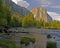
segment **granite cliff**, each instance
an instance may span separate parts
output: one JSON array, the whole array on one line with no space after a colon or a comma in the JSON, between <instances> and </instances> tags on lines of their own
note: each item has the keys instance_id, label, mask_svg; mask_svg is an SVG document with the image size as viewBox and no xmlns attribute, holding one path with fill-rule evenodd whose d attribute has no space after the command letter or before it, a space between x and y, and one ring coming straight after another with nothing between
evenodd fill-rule
<instances>
[{"instance_id":1,"label":"granite cliff","mask_svg":"<svg viewBox=\"0 0 60 48\"><path fill-rule=\"evenodd\" d=\"M37 7L39 8L34 8L30 10L34 16L35 19L36 17L36 20L41 20L45 22L52 21L52 19L47 13L46 9L42 7Z\"/></svg>"}]
</instances>

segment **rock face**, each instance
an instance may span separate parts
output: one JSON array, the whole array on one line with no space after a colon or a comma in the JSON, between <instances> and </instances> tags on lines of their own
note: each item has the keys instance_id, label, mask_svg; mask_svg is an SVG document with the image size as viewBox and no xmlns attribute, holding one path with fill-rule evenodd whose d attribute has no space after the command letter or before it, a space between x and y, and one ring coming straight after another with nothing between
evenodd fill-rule
<instances>
[{"instance_id":1,"label":"rock face","mask_svg":"<svg viewBox=\"0 0 60 48\"><path fill-rule=\"evenodd\" d=\"M28 15L26 14L32 15L32 13L27 9L18 5L13 2L11 1L13 0L5 0L7 5L8 6L12 8L12 12L14 13L17 12L21 14L23 16ZM3 2L4 0L1 1Z\"/></svg>"},{"instance_id":2,"label":"rock face","mask_svg":"<svg viewBox=\"0 0 60 48\"><path fill-rule=\"evenodd\" d=\"M48 14L47 15L47 19L48 21L52 21L53 20L51 16Z\"/></svg>"},{"instance_id":3,"label":"rock face","mask_svg":"<svg viewBox=\"0 0 60 48\"><path fill-rule=\"evenodd\" d=\"M34 18L36 18L36 20L41 20L45 22L47 22L49 20L50 21L48 18L47 12L45 8L41 7L37 7L39 8L33 8L31 11L33 15L34 13Z\"/></svg>"}]
</instances>

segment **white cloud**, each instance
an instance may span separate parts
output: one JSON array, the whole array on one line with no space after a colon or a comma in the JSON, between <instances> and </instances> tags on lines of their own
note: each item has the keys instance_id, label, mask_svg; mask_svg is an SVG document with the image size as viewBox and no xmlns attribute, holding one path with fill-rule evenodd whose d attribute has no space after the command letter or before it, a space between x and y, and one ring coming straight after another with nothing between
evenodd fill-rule
<instances>
[{"instance_id":1,"label":"white cloud","mask_svg":"<svg viewBox=\"0 0 60 48\"><path fill-rule=\"evenodd\" d=\"M20 0L11 0L17 4L17 2Z\"/></svg>"},{"instance_id":2,"label":"white cloud","mask_svg":"<svg viewBox=\"0 0 60 48\"><path fill-rule=\"evenodd\" d=\"M23 7L27 8L29 5L29 3L28 2L23 0L24 1L18 1L17 4Z\"/></svg>"},{"instance_id":3,"label":"white cloud","mask_svg":"<svg viewBox=\"0 0 60 48\"><path fill-rule=\"evenodd\" d=\"M29 5L30 4L26 1L22 0L11 0L20 6L27 8Z\"/></svg>"},{"instance_id":4,"label":"white cloud","mask_svg":"<svg viewBox=\"0 0 60 48\"><path fill-rule=\"evenodd\" d=\"M41 0L42 4L48 5L52 3L48 0Z\"/></svg>"},{"instance_id":5,"label":"white cloud","mask_svg":"<svg viewBox=\"0 0 60 48\"><path fill-rule=\"evenodd\" d=\"M43 7L47 7L49 5L40 5Z\"/></svg>"},{"instance_id":6,"label":"white cloud","mask_svg":"<svg viewBox=\"0 0 60 48\"><path fill-rule=\"evenodd\" d=\"M59 14L55 12L46 12L54 19L52 20L56 20L60 21L60 14Z\"/></svg>"},{"instance_id":7,"label":"white cloud","mask_svg":"<svg viewBox=\"0 0 60 48\"><path fill-rule=\"evenodd\" d=\"M51 8L55 8L60 9L60 5L53 5L55 6L51 6Z\"/></svg>"},{"instance_id":8,"label":"white cloud","mask_svg":"<svg viewBox=\"0 0 60 48\"><path fill-rule=\"evenodd\" d=\"M40 3L42 7L46 7L51 5L54 4L53 0L35 0L39 2L40 2Z\"/></svg>"},{"instance_id":9,"label":"white cloud","mask_svg":"<svg viewBox=\"0 0 60 48\"><path fill-rule=\"evenodd\" d=\"M47 6L51 8L55 8L60 9L60 4L56 3L56 0L55 1L53 0L38 0L41 1L41 6L46 7L47 7Z\"/></svg>"}]
</instances>

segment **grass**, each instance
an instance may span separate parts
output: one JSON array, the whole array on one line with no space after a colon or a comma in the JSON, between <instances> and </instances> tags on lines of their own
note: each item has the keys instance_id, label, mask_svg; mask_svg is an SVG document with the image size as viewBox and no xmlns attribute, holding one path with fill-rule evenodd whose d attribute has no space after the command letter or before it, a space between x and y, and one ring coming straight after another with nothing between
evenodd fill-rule
<instances>
[{"instance_id":1,"label":"grass","mask_svg":"<svg viewBox=\"0 0 60 48\"><path fill-rule=\"evenodd\" d=\"M0 40L0 47L5 48L16 48L16 46L14 42L13 41L5 40Z\"/></svg>"}]
</instances>

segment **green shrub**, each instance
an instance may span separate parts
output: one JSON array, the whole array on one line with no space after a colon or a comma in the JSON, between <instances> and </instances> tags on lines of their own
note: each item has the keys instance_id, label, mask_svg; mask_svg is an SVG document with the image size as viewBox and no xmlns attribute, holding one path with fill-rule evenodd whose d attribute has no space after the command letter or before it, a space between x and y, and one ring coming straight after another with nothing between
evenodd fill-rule
<instances>
[{"instance_id":1,"label":"green shrub","mask_svg":"<svg viewBox=\"0 0 60 48\"><path fill-rule=\"evenodd\" d=\"M56 42L47 42L47 48L57 48Z\"/></svg>"},{"instance_id":2,"label":"green shrub","mask_svg":"<svg viewBox=\"0 0 60 48\"><path fill-rule=\"evenodd\" d=\"M35 39L34 38L22 37L20 43L23 44L28 45L30 42L35 43Z\"/></svg>"},{"instance_id":3,"label":"green shrub","mask_svg":"<svg viewBox=\"0 0 60 48\"><path fill-rule=\"evenodd\" d=\"M48 33L47 38L51 38L53 37L49 34Z\"/></svg>"},{"instance_id":4,"label":"green shrub","mask_svg":"<svg viewBox=\"0 0 60 48\"><path fill-rule=\"evenodd\" d=\"M5 48L16 48L16 46L14 42L12 41L4 40L0 40L0 47Z\"/></svg>"},{"instance_id":5,"label":"green shrub","mask_svg":"<svg viewBox=\"0 0 60 48\"><path fill-rule=\"evenodd\" d=\"M35 43L36 39L35 41L35 38L31 38L33 39L30 39L32 43Z\"/></svg>"}]
</instances>

